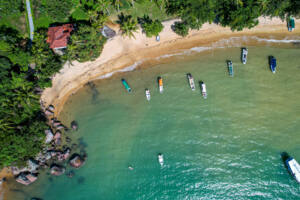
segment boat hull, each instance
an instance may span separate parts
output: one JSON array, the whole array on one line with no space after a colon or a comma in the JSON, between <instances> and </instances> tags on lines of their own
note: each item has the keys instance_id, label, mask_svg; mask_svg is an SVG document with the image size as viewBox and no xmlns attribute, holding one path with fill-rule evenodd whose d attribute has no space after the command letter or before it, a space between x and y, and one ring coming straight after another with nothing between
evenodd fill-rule
<instances>
[{"instance_id":1,"label":"boat hull","mask_svg":"<svg viewBox=\"0 0 300 200\"><path fill-rule=\"evenodd\" d=\"M285 161L286 167L287 165L288 170L296 180L299 184L300 182L300 166L299 164L294 158L290 157Z\"/></svg>"},{"instance_id":2,"label":"boat hull","mask_svg":"<svg viewBox=\"0 0 300 200\"><path fill-rule=\"evenodd\" d=\"M131 88L128 84L125 79L123 79L121 80L123 85L128 92L131 92L132 89Z\"/></svg>"},{"instance_id":3,"label":"boat hull","mask_svg":"<svg viewBox=\"0 0 300 200\"><path fill-rule=\"evenodd\" d=\"M190 88L194 91L195 89L195 85L194 80L191 74L189 73L188 72L187 76L189 83Z\"/></svg>"},{"instance_id":4,"label":"boat hull","mask_svg":"<svg viewBox=\"0 0 300 200\"><path fill-rule=\"evenodd\" d=\"M229 76L233 77L234 76L233 63L230 61L227 62L228 68L228 70Z\"/></svg>"},{"instance_id":5,"label":"boat hull","mask_svg":"<svg viewBox=\"0 0 300 200\"><path fill-rule=\"evenodd\" d=\"M163 85L163 81L161 77L158 77L158 81L159 91L161 93L163 93L164 89Z\"/></svg>"}]
</instances>

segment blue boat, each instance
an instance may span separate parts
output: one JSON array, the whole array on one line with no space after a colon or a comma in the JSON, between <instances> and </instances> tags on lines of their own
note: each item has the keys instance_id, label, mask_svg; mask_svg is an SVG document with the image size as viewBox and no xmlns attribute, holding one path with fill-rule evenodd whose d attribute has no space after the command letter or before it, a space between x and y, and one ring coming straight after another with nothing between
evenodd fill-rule
<instances>
[{"instance_id":1,"label":"blue boat","mask_svg":"<svg viewBox=\"0 0 300 200\"><path fill-rule=\"evenodd\" d=\"M277 65L275 57L271 56L270 55L269 60L270 68L273 74L274 73L276 72L276 67Z\"/></svg>"},{"instance_id":2,"label":"blue boat","mask_svg":"<svg viewBox=\"0 0 300 200\"><path fill-rule=\"evenodd\" d=\"M233 65L232 61L230 60L228 61L227 62L229 75L232 77L234 76Z\"/></svg>"},{"instance_id":3,"label":"blue boat","mask_svg":"<svg viewBox=\"0 0 300 200\"><path fill-rule=\"evenodd\" d=\"M126 81L125 79L120 80L122 81L122 83L127 91L130 92L131 92L131 88L130 87Z\"/></svg>"}]
</instances>

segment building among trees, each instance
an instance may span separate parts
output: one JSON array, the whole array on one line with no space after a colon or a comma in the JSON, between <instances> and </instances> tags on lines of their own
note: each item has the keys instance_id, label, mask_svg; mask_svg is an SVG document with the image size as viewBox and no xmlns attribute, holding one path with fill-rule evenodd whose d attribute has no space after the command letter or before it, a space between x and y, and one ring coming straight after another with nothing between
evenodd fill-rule
<instances>
[{"instance_id":1,"label":"building among trees","mask_svg":"<svg viewBox=\"0 0 300 200\"><path fill-rule=\"evenodd\" d=\"M61 26L49 27L48 31L48 35L47 42L48 43L50 47L55 53L62 54L62 50L66 48L67 46L68 40L73 29L73 25L71 24L65 24Z\"/></svg>"}]
</instances>

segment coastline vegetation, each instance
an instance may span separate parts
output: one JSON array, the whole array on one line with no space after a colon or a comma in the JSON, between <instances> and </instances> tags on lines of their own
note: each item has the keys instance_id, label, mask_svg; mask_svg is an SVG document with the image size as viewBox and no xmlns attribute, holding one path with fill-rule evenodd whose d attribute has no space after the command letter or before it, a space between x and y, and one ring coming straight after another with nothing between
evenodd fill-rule
<instances>
[{"instance_id":1,"label":"coastline vegetation","mask_svg":"<svg viewBox=\"0 0 300 200\"><path fill-rule=\"evenodd\" d=\"M262 16L279 17L283 19L291 15L296 17L300 15L300 4L298 0L288 0L284 1L278 0L112 0L31 0L34 16L34 22L36 29L33 42L29 40L25 22L26 8L22 0L9 1L5 0L0 0L0 105L0 167L15 165L22 165L30 158L40 152L44 144L45 135L44 130L48 127L46 118L41 110L40 101L40 95L43 89L51 86L51 77L60 70L65 62L75 60L82 62L96 59L101 53L106 40L101 33L101 29L106 22L113 21L119 23L123 34L130 37L134 37L134 33L138 28L138 22L148 38L159 35L163 28L161 21L172 18L180 18L173 26L173 30L183 37L187 35L190 29L200 29L203 24L207 22L229 27L233 30L239 31L245 28L252 28L258 24L258 17ZM62 56L55 54L46 42L47 36L47 29L50 25L69 23L74 24L75 29L72 33L66 50Z\"/></svg>"}]
</instances>

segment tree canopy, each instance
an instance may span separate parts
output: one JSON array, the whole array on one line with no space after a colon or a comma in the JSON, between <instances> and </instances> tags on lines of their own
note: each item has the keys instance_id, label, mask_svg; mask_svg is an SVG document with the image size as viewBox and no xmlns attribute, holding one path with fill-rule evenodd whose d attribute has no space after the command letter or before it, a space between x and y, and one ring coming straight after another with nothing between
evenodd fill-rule
<instances>
[{"instance_id":1,"label":"tree canopy","mask_svg":"<svg viewBox=\"0 0 300 200\"><path fill-rule=\"evenodd\" d=\"M124 13L122 13L118 16L118 20L117 23L120 24L120 28L122 32L122 36L123 35L127 36L131 38L132 36L134 39L134 31L135 33L138 29L137 22L136 18L135 20L131 15L124 15Z\"/></svg>"},{"instance_id":2,"label":"tree canopy","mask_svg":"<svg viewBox=\"0 0 300 200\"><path fill-rule=\"evenodd\" d=\"M163 26L161 22L158 20L153 21L148 15L144 15L144 17L143 18L139 18L139 23L140 23L143 30L146 34L147 37L157 36L163 30Z\"/></svg>"}]
</instances>

